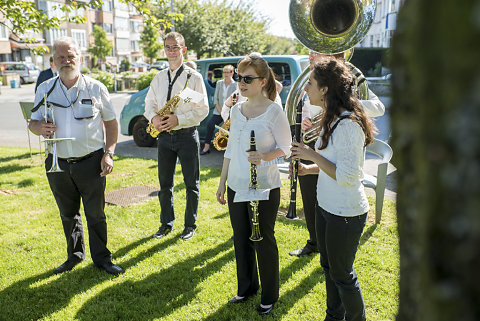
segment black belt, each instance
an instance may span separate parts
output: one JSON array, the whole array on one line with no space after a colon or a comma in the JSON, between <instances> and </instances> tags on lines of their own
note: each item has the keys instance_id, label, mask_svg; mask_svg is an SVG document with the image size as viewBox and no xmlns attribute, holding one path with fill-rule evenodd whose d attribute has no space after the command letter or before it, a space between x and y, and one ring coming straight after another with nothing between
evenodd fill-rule
<instances>
[{"instance_id":1,"label":"black belt","mask_svg":"<svg viewBox=\"0 0 480 321\"><path fill-rule=\"evenodd\" d=\"M77 157L63 158L59 158L57 159L65 161L68 163L77 163L81 161L85 160L93 156L97 153L101 151L103 152L103 149L98 149L100 150L95 151L83 156Z\"/></svg>"},{"instance_id":2,"label":"black belt","mask_svg":"<svg viewBox=\"0 0 480 321\"><path fill-rule=\"evenodd\" d=\"M185 134L191 133L195 131L196 127L194 126L192 127L184 128L177 130L173 130L169 132L165 131L161 132L163 133L170 134L170 135Z\"/></svg>"}]
</instances>

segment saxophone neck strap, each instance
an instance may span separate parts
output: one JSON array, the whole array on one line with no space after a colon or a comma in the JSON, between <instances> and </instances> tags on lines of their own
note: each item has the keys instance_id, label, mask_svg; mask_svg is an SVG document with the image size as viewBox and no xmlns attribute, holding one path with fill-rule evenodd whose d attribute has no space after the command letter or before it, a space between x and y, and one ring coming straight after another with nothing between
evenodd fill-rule
<instances>
[{"instance_id":1,"label":"saxophone neck strap","mask_svg":"<svg viewBox=\"0 0 480 321\"><path fill-rule=\"evenodd\" d=\"M183 63L177 71L175 77L171 81L170 70L167 70L168 82L169 82L168 89L167 97L167 101L169 101L171 97L171 92L174 84L182 72L183 72L184 68Z\"/></svg>"}]
</instances>

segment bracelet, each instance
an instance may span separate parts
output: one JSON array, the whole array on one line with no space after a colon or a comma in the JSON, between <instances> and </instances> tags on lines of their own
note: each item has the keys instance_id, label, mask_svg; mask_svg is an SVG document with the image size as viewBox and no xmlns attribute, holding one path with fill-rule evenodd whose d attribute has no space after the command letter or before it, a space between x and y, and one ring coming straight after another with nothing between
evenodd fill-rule
<instances>
[{"instance_id":1,"label":"bracelet","mask_svg":"<svg viewBox=\"0 0 480 321\"><path fill-rule=\"evenodd\" d=\"M110 151L105 151L104 154L109 155L113 160L114 156L114 153Z\"/></svg>"}]
</instances>

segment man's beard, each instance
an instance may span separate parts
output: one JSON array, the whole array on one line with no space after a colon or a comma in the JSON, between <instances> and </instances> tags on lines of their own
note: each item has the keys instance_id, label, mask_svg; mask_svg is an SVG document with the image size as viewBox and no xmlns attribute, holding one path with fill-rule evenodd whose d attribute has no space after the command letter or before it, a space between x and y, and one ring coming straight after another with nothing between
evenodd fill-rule
<instances>
[{"instance_id":1,"label":"man's beard","mask_svg":"<svg viewBox=\"0 0 480 321\"><path fill-rule=\"evenodd\" d=\"M64 66L60 68L59 73L60 77L67 80L72 80L78 77L80 73L79 68L75 66L69 65L71 66Z\"/></svg>"}]
</instances>

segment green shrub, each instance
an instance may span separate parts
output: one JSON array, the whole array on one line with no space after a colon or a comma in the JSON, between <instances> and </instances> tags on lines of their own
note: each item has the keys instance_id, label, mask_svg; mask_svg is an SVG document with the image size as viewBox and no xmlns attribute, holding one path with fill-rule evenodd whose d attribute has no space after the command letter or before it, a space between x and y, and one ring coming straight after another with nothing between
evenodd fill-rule
<instances>
[{"instance_id":1,"label":"green shrub","mask_svg":"<svg viewBox=\"0 0 480 321\"><path fill-rule=\"evenodd\" d=\"M88 67L84 67L81 69L81 73L84 74L89 74L90 73L90 69L86 68Z\"/></svg>"},{"instance_id":2,"label":"green shrub","mask_svg":"<svg viewBox=\"0 0 480 321\"><path fill-rule=\"evenodd\" d=\"M91 72L96 74L99 73L99 69L97 67L93 67L91 70Z\"/></svg>"},{"instance_id":3,"label":"green shrub","mask_svg":"<svg viewBox=\"0 0 480 321\"><path fill-rule=\"evenodd\" d=\"M114 79L113 74L112 74L108 72L100 72L97 74L92 74L91 76L95 79L99 81L104 84L107 88L109 92L112 92L114 88Z\"/></svg>"},{"instance_id":4,"label":"green shrub","mask_svg":"<svg viewBox=\"0 0 480 321\"><path fill-rule=\"evenodd\" d=\"M153 69L148 72L141 73L138 78L137 83L137 90L142 90L148 87L155 76L159 71L155 69Z\"/></svg>"},{"instance_id":5,"label":"green shrub","mask_svg":"<svg viewBox=\"0 0 480 321\"><path fill-rule=\"evenodd\" d=\"M129 61L127 60L122 60L120 66L121 64L120 70L127 71L130 69L130 65L131 65Z\"/></svg>"}]
</instances>

